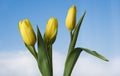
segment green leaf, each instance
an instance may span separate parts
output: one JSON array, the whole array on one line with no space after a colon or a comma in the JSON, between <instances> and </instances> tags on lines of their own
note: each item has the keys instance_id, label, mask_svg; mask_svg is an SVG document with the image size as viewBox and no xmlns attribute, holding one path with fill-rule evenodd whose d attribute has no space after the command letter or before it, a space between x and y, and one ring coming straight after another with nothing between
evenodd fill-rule
<instances>
[{"instance_id":1,"label":"green leaf","mask_svg":"<svg viewBox=\"0 0 120 76\"><path fill-rule=\"evenodd\" d=\"M65 63L64 76L70 76L74 66L76 62L78 57L79 57L79 55L82 50L77 48L75 50L75 46L77 39L79 31L81 25L83 20L86 13L85 11L82 16L80 18L75 28L73 33L71 42L70 43L68 52L66 62Z\"/></svg>"},{"instance_id":2,"label":"green leaf","mask_svg":"<svg viewBox=\"0 0 120 76\"><path fill-rule=\"evenodd\" d=\"M42 76L52 76L50 64L50 61L47 50L45 47L45 45L42 37L39 29L37 25L37 32L38 46L38 66L42 74Z\"/></svg>"},{"instance_id":3,"label":"green leaf","mask_svg":"<svg viewBox=\"0 0 120 76\"><path fill-rule=\"evenodd\" d=\"M64 76L70 76L75 65L80 54L82 50L79 48L75 48L69 55L66 61L64 72Z\"/></svg>"},{"instance_id":4,"label":"green leaf","mask_svg":"<svg viewBox=\"0 0 120 76\"><path fill-rule=\"evenodd\" d=\"M74 48L76 43L79 32L80 28L81 25L83 20L86 13L86 10L80 18L77 24L73 33L73 37L70 44L68 54L68 56L70 52L71 54L71 50L72 52Z\"/></svg>"},{"instance_id":5,"label":"green leaf","mask_svg":"<svg viewBox=\"0 0 120 76\"><path fill-rule=\"evenodd\" d=\"M36 51L34 46L29 46L25 43L24 43L27 48L33 56L34 56L36 60L38 59L38 55Z\"/></svg>"},{"instance_id":6,"label":"green leaf","mask_svg":"<svg viewBox=\"0 0 120 76\"><path fill-rule=\"evenodd\" d=\"M80 47L80 49L81 49L88 53L101 59L105 61L109 61L109 60L100 54L95 51L93 51L89 49Z\"/></svg>"}]
</instances>

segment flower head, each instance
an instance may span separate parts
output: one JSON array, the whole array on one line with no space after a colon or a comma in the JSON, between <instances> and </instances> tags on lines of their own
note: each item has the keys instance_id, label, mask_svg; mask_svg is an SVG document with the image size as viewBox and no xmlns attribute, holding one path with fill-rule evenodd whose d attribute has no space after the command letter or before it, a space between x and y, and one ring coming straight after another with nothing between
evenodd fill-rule
<instances>
[{"instance_id":1,"label":"flower head","mask_svg":"<svg viewBox=\"0 0 120 76\"><path fill-rule=\"evenodd\" d=\"M31 25L29 20L27 19L20 21L19 24L19 30L23 40L27 45L34 45L36 41L36 37L33 29Z\"/></svg>"},{"instance_id":2,"label":"flower head","mask_svg":"<svg viewBox=\"0 0 120 76\"><path fill-rule=\"evenodd\" d=\"M58 30L58 20L57 19L52 17L52 18L49 19L46 26L45 35L44 33L45 40L47 40L49 42L53 43L55 41Z\"/></svg>"},{"instance_id":3,"label":"flower head","mask_svg":"<svg viewBox=\"0 0 120 76\"><path fill-rule=\"evenodd\" d=\"M71 31L73 30L76 24L76 6L74 5L72 6L70 7L72 8L69 8L66 18L66 28Z\"/></svg>"}]
</instances>

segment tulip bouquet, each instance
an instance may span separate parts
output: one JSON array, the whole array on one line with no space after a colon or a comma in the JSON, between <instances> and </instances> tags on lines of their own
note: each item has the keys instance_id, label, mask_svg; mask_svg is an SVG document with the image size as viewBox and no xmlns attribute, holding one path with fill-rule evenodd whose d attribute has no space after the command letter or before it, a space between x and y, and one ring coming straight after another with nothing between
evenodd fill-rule
<instances>
[{"instance_id":1,"label":"tulip bouquet","mask_svg":"<svg viewBox=\"0 0 120 76\"><path fill-rule=\"evenodd\" d=\"M52 17L52 18L49 19L46 25L46 29L44 35L45 36L42 36L38 26L37 27L37 33L36 35L29 20L27 19L20 21L18 25L19 25L19 30L25 45L32 55L33 55L37 62L38 66L39 69L42 75L43 76L53 76L53 71L52 54L52 46L54 43L56 39L58 30L58 21L57 19ZM78 36L80 28L81 25L84 17L86 13L85 11L82 16L80 18L77 24L76 23L76 6L74 5L69 8L68 13L66 17L66 28L69 30L71 39L70 42L67 56L64 69L64 73L63 76L71 76L72 71L74 67L81 52L84 51L103 60L105 61L109 61L106 58L95 51L90 50L90 49L79 47L76 48L75 46ZM35 44L37 41L37 49L36 51Z\"/></svg>"}]
</instances>

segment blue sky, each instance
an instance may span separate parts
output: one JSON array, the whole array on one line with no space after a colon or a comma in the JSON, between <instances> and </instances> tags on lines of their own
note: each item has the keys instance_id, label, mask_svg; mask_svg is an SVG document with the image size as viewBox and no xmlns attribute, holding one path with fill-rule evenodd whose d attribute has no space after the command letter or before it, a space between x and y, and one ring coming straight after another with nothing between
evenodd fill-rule
<instances>
[{"instance_id":1,"label":"blue sky","mask_svg":"<svg viewBox=\"0 0 120 76\"><path fill-rule=\"evenodd\" d=\"M77 9L77 20L79 19L82 13L86 10L87 12L80 31L78 40L77 45L78 46L88 47L88 48L99 51L105 55L109 55L118 54L120 49L119 50L120 43L120 39L119 41L120 35L120 29L119 31L120 25L120 1L118 0L72 0L46 0L48 1L42 0L0 0L0 27L1 25L0 32L1 36L0 37L0 51L9 51L7 50L14 51L23 49L27 49L24 46L23 42L18 30L18 23L19 21L24 19L27 18L30 20L33 27L36 32L36 25L38 24L40 29L43 35L44 32L47 20L51 17L54 17L58 19L59 23L59 27L57 39L54 45L54 49L64 53L67 49L69 44L69 33L65 26L65 19L67 12L68 8L72 5L76 5Z\"/></svg>"},{"instance_id":2,"label":"blue sky","mask_svg":"<svg viewBox=\"0 0 120 76\"><path fill-rule=\"evenodd\" d=\"M27 54L25 58L26 53L21 55L21 50L25 52L27 52L22 39L19 32L18 27L18 22L21 20L28 18L30 21L35 31L36 31L36 25L38 24L42 34L44 34L46 23L50 17L54 17L58 19L59 23L58 35L55 43L53 48L55 52L55 56L57 56L54 63L57 63L58 68L60 67L61 69L61 64L59 63L63 62L64 57L62 56L66 55L69 44L69 38L70 40L69 31L66 29L65 24L65 20L68 9L74 4L77 8L77 22L80 17L82 13L86 10L86 15L83 21L77 42L76 47L86 47L95 50L103 55L108 58L111 62L107 64L102 62L98 64L96 62L89 60L91 56L87 58L85 56L89 54L82 53L83 60L81 59L82 61L86 63L87 64L81 64L77 66L79 66L83 65L84 66L88 66L89 62L86 61L90 61L92 62L90 66L96 67L94 71L92 72L94 73L95 70L100 71L99 69L106 71L106 73L98 72L95 74L89 73L88 74L92 76L99 76L101 73L102 75L100 76L119 76L120 74L117 70L120 70L120 67L117 67L118 64L120 60L119 53L120 55L120 29L120 0L0 0L0 61L0 66L2 66L1 70L0 71L3 70L4 71L0 72L0 75L4 76L8 76L6 72L6 70L10 71L11 72L12 71L13 73L10 73L10 76L34 76L36 75L36 73L30 75L29 72L25 73L30 68L27 69L24 73L21 66L28 67L33 66L34 63L31 63L31 65L25 65L32 61L28 58L32 56ZM21 72L17 72L13 75L14 71L15 69L13 64L15 64L15 63L17 68L21 70ZM75 72L74 72L73 76L79 76L78 71L77 71ZM89 75L85 75L84 70L83 68L82 70L84 74L82 76L87 76ZM8 64L12 64L10 65L14 67L7 67ZM108 69L111 73L107 72ZM89 70L92 67L89 67L88 72ZM20 63L16 63L17 62L16 61L20 62ZM23 62L21 65L19 64L22 62ZM37 75L39 76L39 72ZM78 67L77 70L79 70ZM12 52L13 54L10 53ZM95 60L97 59L92 59ZM61 61L56 61L59 60Z\"/></svg>"}]
</instances>

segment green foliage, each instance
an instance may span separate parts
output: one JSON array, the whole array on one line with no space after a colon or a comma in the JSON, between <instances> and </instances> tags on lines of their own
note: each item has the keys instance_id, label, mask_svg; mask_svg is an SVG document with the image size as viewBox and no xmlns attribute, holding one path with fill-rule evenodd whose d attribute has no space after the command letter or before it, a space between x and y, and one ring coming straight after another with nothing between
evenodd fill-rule
<instances>
[{"instance_id":1,"label":"green foliage","mask_svg":"<svg viewBox=\"0 0 120 76\"><path fill-rule=\"evenodd\" d=\"M45 45L40 32L38 26L37 28L37 32L38 46L38 66L43 76L52 76L50 64L50 59L48 55L47 48L46 50Z\"/></svg>"},{"instance_id":2,"label":"green foliage","mask_svg":"<svg viewBox=\"0 0 120 76\"><path fill-rule=\"evenodd\" d=\"M34 48L35 44L32 46L33 45L29 45L25 44L25 45L30 52L34 57L36 60L38 64L38 67L42 75L43 76L53 76L53 70L52 55L52 46L56 39L57 34L57 32L55 36L51 41L51 42L44 37L43 39L40 31L37 25L37 50L39 51L36 51L35 46ZM80 18L74 29L71 31L70 32L71 38L70 42L67 56L64 69L64 73L63 76L71 76L71 74L78 59L82 51L84 51L96 57L105 61L109 61L109 60L100 54L95 51L85 48L79 47L77 48L75 47L79 33L80 28L86 13L86 11L85 11Z\"/></svg>"},{"instance_id":3,"label":"green foliage","mask_svg":"<svg viewBox=\"0 0 120 76\"><path fill-rule=\"evenodd\" d=\"M110 61L107 59L106 58L95 51L85 48L80 47L80 49L81 49L86 52L90 54L99 58L105 61Z\"/></svg>"},{"instance_id":4,"label":"green foliage","mask_svg":"<svg viewBox=\"0 0 120 76\"><path fill-rule=\"evenodd\" d=\"M80 53L82 50L77 48L75 48L76 43L79 32L80 28L81 25L84 17L86 13L87 12L84 12L80 19L79 20L79 21L74 30L73 34L71 34L71 40L68 52L67 58L65 64L64 72L64 76L70 76L73 69L75 65ZM72 61L71 62L71 60L72 60Z\"/></svg>"},{"instance_id":5,"label":"green foliage","mask_svg":"<svg viewBox=\"0 0 120 76\"><path fill-rule=\"evenodd\" d=\"M77 48L75 48L69 55L66 61L64 73L64 76L70 76L75 64L76 64L77 60L79 56L82 51L81 49Z\"/></svg>"},{"instance_id":6,"label":"green foliage","mask_svg":"<svg viewBox=\"0 0 120 76\"><path fill-rule=\"evenodd\" d=\"M73 32L74 33L70 32L71 34L70 33L71 37L71 40L69 48L68 53L65 64L64 72L64 76L71 76L72 71L74 67L81 52L84 51L88 53L101 59L105 61L108 61L106 58L95 51L92 51L86 48L82 48L78 47L80 48L75 48L76 43L78 36L80 28L81 25L83 20L86 13L85 11L79 20Z\"/></svg>"}]
</instances>

